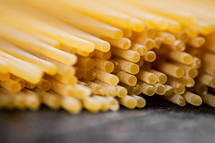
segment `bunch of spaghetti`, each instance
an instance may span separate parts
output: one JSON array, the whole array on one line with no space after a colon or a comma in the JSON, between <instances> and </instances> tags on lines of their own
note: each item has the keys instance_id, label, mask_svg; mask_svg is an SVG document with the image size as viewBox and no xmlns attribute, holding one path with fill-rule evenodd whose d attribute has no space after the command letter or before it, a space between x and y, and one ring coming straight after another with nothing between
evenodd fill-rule
<instances>
[{"instance_id":1,"label":"bunch of spaghetti","mask_svg":"<svg viewBox=\"0 0 215 143\"><path fill-rule=\"evenodd\" d=\"M215 88L215 12L214 8L215 2L212 0L200 0L196 1L192 0L165 0L161 1L157 0L63 0L15 0L11 1L5 0L0 0L0 94L0 108L24 110L24 109L37 110L43 104L52 109L57 110L61 108L73 113L78 113L83 109L93 112L106 111L118 111L120 104L130 109L139 108L143 108L146 104L144 96L155 96L159 98L167 100L180 106L185 106L187 103L196 106L200 106L203 102L211 106L215 107Z\"/></svg>"}]
</instances>

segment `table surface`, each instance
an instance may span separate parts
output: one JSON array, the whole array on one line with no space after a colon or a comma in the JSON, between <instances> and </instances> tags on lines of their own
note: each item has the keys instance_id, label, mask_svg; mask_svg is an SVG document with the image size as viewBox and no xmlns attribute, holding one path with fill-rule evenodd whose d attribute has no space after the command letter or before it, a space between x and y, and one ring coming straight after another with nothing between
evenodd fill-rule
<instances>
[{"instance_id":1,"label":"table surface","mask_svg":"<svg viewBox=\"0 0 215 143\"><path fill-rule=\"evenodd\" d=\"M78 115L72 115L62 110L58 111L52 111L44 107L39 111L35 112L25 111L20 112L18 111L0 111L0 143L26 143L30 142L35 143L48 143L46 142L55 143L79 142L83 143L87 142L100 143L112 143L117 142L130 143L134 142L143 143L151 143L155 142L168 143L215 143L215 109L206 105L202 105L201 107L196 107L188 105L185 107L180 107L171 103L152 97L147 98L148 103L146 108L142 109L129 110L122 107L119 112L113 112L99 113L95 114L84 111Z\"/></svg>"}]
</instances>

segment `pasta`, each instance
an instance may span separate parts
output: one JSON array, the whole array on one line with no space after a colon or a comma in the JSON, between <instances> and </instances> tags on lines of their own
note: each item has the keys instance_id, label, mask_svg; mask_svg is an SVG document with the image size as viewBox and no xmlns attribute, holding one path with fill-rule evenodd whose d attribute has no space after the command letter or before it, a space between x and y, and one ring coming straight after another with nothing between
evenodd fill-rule
<instances>
[{"instance_id":1,"label":"pasta","mask_svg":"<svg viewBox=\"0 0 215 143\"><path fill-rule=\"evenodd\" d=\"M126 107L130 109L132 109L136 107L137 106L137 102L136 98L135 98L131 96L127 96L123 98L122 98L119 100L120 104L121 104Z\"/></svg>"},{"instance_id":2,"label":"pasta","mask_svg":"<svg viewBox=\"0 0 215 143\"><path fill-rule=\"evenodd\" d=\"M121 105L129 109L146 107L146 103L145 96L154 96L146 99L155 98L161 98L180 106L185 106L187 103L194 106L201 106L202 102L215 108L215 97L214 93L215 83L215 70L213 61L215 61L215 19L213 6L215 2L207 0L207 2L190 0L186 1L156 0L132 0L78 0L44 0L14 0L13 2L6 0L0 0L0 94L0 109L7 110L17 109L20 110L38 110L41 103L51 109L56 110L64 109L72 114L78 114L84 109L94 113L110 111L118 111Z\"/></svg>"},{"instance_id":3,"label":"pasta","mask_svg":"<svg viewBox=\"0 0 215 143\"><path fill-rule=\"evenodd\" d=\"M195 106L200 106L202 104L202 100L200 96L192 93L190 92L186 92L181 96L183 96L186 102Z\"/></svg>"}]
</instances>

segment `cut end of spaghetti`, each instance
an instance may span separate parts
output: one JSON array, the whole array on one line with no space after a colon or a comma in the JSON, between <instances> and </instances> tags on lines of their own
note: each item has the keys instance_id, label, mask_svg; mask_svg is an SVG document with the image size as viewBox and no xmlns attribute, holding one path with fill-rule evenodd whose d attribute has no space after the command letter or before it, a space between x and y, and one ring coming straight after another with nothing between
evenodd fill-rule
<instances>
[{"instance_id":1,"label":"cut end of spaghetti","mask_svg":"<svg viewBox=\"0 0 215 143\"><path fill-rule=\"evenodd\" d=\"M182 78L183 77L185 72L184 69L180 68L179 67L176 71L176 75L178 78Z\"/></svg>"}]
</instances>

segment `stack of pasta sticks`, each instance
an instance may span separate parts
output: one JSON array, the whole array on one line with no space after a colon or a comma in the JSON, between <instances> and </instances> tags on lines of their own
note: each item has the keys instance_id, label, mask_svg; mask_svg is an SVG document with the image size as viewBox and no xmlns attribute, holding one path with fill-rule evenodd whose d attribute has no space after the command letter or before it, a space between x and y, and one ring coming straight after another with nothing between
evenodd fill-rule
<instances>
[{"instance_id":1,"label":"stack of pasta sticks","mask_svg":"<svg viewBox=\"0 0 215 143\"><path fill-rule=\"evenodd\" d=\"M215 108L215 64L213 63L215 59L215 12L214 8L215 2L212 0L201 0L197 1L191 0L165 0L161 1L157 0L80 0L39 0L35 1L29 0L0 0L0 94L0 108L4 109L33 110L38 110L42 103L49 108L55 110L63 109L71 113L76 114L85 109L91 112L108 111L116 111L120 109L120 104L130 109L145 107L146 103L144 97L153 95L159 98L167 100L180 106L185 106L187 103L196 106L200 106L203 102Z\"/></svg>"}]
</instances>

